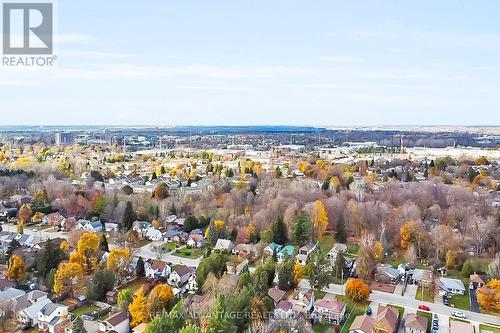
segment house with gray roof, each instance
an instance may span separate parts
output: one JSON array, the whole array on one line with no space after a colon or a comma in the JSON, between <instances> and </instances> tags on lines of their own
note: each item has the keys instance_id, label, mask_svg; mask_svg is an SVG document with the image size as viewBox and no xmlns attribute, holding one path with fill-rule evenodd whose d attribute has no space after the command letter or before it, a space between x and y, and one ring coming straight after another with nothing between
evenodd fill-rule
<instances>
[{"instance_id":1,"label":"house with gray roof","mask_svg":"<svg viewBox=\"0 0 500 333\"><path fill-rule=\"evenodd\" d=\"M48 303L42 307L38 313L38 327L41 331L50 333L63 332L69 327L70 322L70 317L68 311L68 306L62 304L54 303Z\"/></svg>"},{"instance_id":2,"label":"house with gray roof","mask_svg":"<svg viewBox=\"0 0 500 333\"><path fill-rule=\"evenodd\" d=\"M448 278L444 277L440 277L438 280L438 287L443 291L449 294L459 294L464 295L466 290L464 285L462 281L458 279Z\"/></svg>"}]
</instances>

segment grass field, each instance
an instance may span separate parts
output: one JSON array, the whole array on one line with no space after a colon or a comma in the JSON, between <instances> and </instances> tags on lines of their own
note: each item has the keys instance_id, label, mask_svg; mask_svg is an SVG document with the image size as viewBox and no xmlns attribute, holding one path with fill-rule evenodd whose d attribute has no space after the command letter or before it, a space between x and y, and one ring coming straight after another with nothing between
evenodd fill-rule
<instances>
[{"instance_id":1,"label":"grass field","mask_svg":"<svg viewBox=\"0 0 500 333\"><path fill-rule=\"evenodd\" d=\"M469 290L467 287L464 295L453 295L450 300L450 305L456 308L464 310L470 310L471 306L470 305ZM468 286L468 284L465 285Z\"/></svg>"},{"instance_id":2,"label":"grass field","mask_svg":"<svg viewBox=\"0 0 500 333\"><path fill-rule=\"evenodd\" d=\"M164 244L163 248L168 252L174 251L176 248L176 243L167 243L165 244Z\"/></svg>"},{"instance_id":3,"label":"grass field","mask_svg":"<svg viewBox=\"0 0 500 333\"><path fill-rule=\"evenodd\" d=\"M332 234L325 234L324 236L323 234L323 238L319 243L320 249L322 254L325 255L331 250L334 244L334 239Z\"/></svg>"},{"instance_id":4,"label":"grass field","mask_svg":"<svg viewBox=\"0 0 500 333\"><path fill-rule=\"evenodd\" d=\"M325 324L327 323L318 322L317 324L313 326L313 332L318 333L329 333L332 331L333 325Z\"/></svg>"},{"instance_id":5,"label":"grass field","mask_svg":"<svg viewBox=\"0 0 500 333\"><path fill-rule=\"evenodd\" d=\"M418 286L415 299L433 303L434 301L434 293L432 289L433 288L424 288L423 293L423 300L422 297L422 288Z\"/></svg>"},{"instance_id":6,"label":"grass field","mask_svg":"<svg viewBox=\"0 0 500 333\"><path fill-rule=\"evenodd\" d=\"M341 329L341 333L348 333L350 327L356 316L363 315L367 307L370 303L369 301L365 301L358 303L353 303L347 296L343 295L336 295L336 300L345 303L347 306L346 319L343 324Z\"/></svg>"},{"instance_id":7,"label":"grass field","mask_svg":"<svg viewBox=\"0 0 500 333\"><path fill-rule=\"evenodd\" d=\"M202 248L191 249L185 248L183 248L178 251L179 252L174 252L173 255L181 257L193 259L201 257L204 253L204 249Z\"/></svg>"},{"instance_id":8,"label":"grass field","mask_svg":"<svg viewBox=\"0 0 500 333\"><path fill-rule=\"evenodd\" d=\"M133 294L146 283L145 281L141 279L138 279L134 281L121 288L120 289L120 290L125 289L129 289L131 292Z\"/></svg>"},{"instance_id":9,"label":"grass field","mask_svg":"<svg viewBox=\"0 0 500 333\"><path fill-rule=\"evenodd\" d=\"M98 310L98 307L96 306L90 305L87 305L77 308L73 311L73 315L76 317L80 317L82 315L86 313L91 312Z\"/></svg>"},{"instance_id":10,"label":"grass field","mask_svg":"<svg viewBox=\"0 0 500 333\"><path fill-rule=\"evenodd\" d=\"M484 331L489 331L497 333L500 333L500 327L496 326L487 325L485 324L480 324L479 327L481 331L486 330Z\"/></svg>"}]
</instances>

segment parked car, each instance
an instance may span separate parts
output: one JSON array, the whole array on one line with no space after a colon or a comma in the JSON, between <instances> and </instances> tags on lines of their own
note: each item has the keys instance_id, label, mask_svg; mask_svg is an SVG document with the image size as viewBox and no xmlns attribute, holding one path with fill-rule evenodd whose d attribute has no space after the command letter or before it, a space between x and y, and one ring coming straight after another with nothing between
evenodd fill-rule
<instances>
[{"instance_id":1,"label":"parked car","mask_svg":"<svg viewBox=\"0 0 500 333\"><path fill-rule=\"evenodd\" d=\"M430 308L428 306L424 305L420 305L417 307L421 310L428 311L430 311Z\"/></svg>"},{"instance_id":2,"label":"parked car","mask_svg":"<svg viewBox=\"0 0 500 333\"><path fill-rule=\"evenodd\" d=\"M449 306L449 301L447 297L445 296L443 296L443 303L444 305Z\"/></svg>"},{"instance_id":3,"label":"parked car","mask_svg":"<svg viewBox=\"0 0 500 333\"><path fill-rule=\"evenodd\" d=\"M438 321L436 320L434 320L432 324L432 328L437 330L439 327Z\"/></svg>"},{"instance_id":4,"label":"parked car","mask_svg":"<svg viewBox=\"0 0 500 333\"><path fill-rule=\"evenodd\" d=\"M464 313L460 311L456 310L452 310L451 313L452 316L455 317L463 319L467 318L466 317Z\"/></svg>"}]
</instances>

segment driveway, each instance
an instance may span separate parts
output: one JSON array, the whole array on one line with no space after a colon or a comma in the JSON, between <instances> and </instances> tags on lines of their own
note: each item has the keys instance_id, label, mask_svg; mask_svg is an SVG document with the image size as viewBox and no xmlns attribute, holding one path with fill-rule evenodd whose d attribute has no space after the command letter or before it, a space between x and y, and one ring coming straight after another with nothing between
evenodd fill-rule
<instances>
[{"instance_id":1,"label":"driveway","mask_svg":"<svg viewBox=\"0 0 500 333\"><path fill-rule=\"evenodd\" d=\"M476 295L477 291L476 289L472 289L471 291L470 289L470 297L471 311L478 313L480 312L479 310L479 306L478 304Z\"/></svg>"},{"instance_id":2,"label":"driveway","mask_svg":"<svg viewBox=\"0 0 500 333\"><path fill-rule=\"evenodd\" d=\"M405 294L404 296L409 298L414 299L416 298L416 294L417 292L418 286L413 284L408 284L406 289Z\"/></svg>"}]
</instances>

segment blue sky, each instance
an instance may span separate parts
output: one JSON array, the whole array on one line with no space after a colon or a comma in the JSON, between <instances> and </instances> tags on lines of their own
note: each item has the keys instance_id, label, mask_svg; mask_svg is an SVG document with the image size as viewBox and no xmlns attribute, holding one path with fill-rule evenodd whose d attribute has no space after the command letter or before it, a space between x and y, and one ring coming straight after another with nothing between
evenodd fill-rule
<instances>
[{"instance_id":1,"label":"blue sky","mask_svg":"<svg viewBox=\"0 0 500 333\"><path fill-rule=\"evenodd\" d=\"M41 70L16 70L0 67L0 124L215 125L285 124L290 125L500 125L500 1L312 1L186 1L94 1L58 0L57 5L57 68Z\"/></svg>"}]
</instances>

